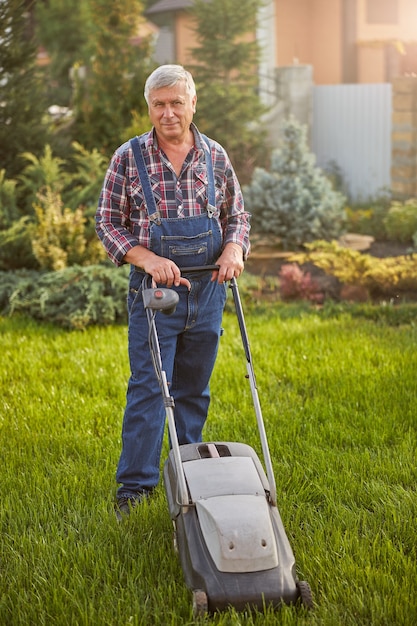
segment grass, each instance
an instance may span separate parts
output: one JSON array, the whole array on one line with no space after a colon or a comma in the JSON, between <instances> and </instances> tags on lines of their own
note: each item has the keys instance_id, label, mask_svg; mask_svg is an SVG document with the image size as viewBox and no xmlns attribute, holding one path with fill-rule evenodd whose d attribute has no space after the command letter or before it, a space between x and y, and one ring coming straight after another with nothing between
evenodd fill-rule
<instances>
[{"instance_id":1,"label":"grass","mask_svg":"<svg viewBox=\"0 0 417 626\"><path fill-rule=\"evenodd\" d=\"M172 547L172 533L162 483L152 501L138 510L122 525L118 525L112 513L115 466L119 455L121 421L128 370L126 355L126 327L89 328L84 332L71 332L19 318L0 320L1 346L0 448L3 461L1 482L0 625L72 626L177 625L200 623L227 625L414 626L417 620L417 471L416 466L417 328L412 322L393 326L383 319L377 322L344 312L329 317L310 310L289 316L272 307L246 316L257 382L276 475L279 509L296 557L298 575L310 582L317 607L310 613L290 607L263 613L230 611L194 622L190 594L183 582L182 570ZM204 438L248 442L261 455L240 339L234 316L228 313L212 386L212 406Z\"/></svg>"}]
</instances>

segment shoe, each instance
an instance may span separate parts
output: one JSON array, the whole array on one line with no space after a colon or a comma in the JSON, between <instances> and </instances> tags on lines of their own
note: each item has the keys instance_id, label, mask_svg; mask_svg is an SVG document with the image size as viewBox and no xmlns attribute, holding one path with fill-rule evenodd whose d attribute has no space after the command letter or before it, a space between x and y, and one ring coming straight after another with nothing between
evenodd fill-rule
<instances>
[{"instance_id":1,"label":"shoe","mask_svg":"<svg viewBox=\"0 0 417 626\"><path fill-rule=\"evenodd\" d=\"M122 496L118 498L114 506L115 512L116 517L119 522L123 520L123 518L128 516L133 508L134 508L146 497L142 494L138 494L137 496Z\"/></svg>"},{"instance_id":2,"label":"shoe","mask_svg":"<svg viewBox=\"0 0 417 626\"><path fill-rule=\"evenodd\" d=\"M121 496L117 498L114 508L116 517L118 521L122 521L124 517L128 516L133 508L134 508L142 502L147 499L151 492L145 490L134 495L126 496Z\"/></svg>"}]
</instances>

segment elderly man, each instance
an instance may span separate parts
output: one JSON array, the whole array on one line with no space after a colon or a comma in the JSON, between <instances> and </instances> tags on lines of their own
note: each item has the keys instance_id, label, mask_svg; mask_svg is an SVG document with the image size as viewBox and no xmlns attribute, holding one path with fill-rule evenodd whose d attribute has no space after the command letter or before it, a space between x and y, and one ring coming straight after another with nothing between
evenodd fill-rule
<instances>
[{"instance_id":1,"label":"elderly man","mask_svg":"<svg viewBox=\"0 0 417 626\"><path fill-rule=\"evenodd\" d=\"M164 432L165 412L149 349L147 319L141 296L142 282L145 274L151 275L155 283L176 289L180 297L174 316L158 315L157 326L163 364L175 403L175 413L179 444L200 442L210 402L209 383L216 357L226 296L225 282L241 274L249 248L249 215L244 209L240 186L227 154L220 144L200 134L193 121L197 100L194 82L190 73L179 65L165 65L156 69L147 79L144 93L152 126L150 131L123 144L114 154L105 177L96 215L96 231L111 260L117 265L131 264L128 297L129 330L128 343L131 375L129 380L122 432L122 449L116 475L119 484L115 509L119 520L152 492L159 480L161 450ZM218 265L219 269L187 274L187 267Z\"/></svg>"}]
</instances>

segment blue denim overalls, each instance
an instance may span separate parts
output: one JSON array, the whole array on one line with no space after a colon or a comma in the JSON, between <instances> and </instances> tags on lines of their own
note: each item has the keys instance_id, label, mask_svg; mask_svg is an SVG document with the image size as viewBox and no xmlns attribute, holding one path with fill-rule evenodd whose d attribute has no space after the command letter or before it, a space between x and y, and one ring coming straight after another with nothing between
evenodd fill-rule
<instances>
[{"instance_id":1,"label":"blue denim overalls","mask_svg":"<svg viewBox=\"0 0 417 626\"><path fill-rule=\"evenodd\" d=\"M211 281L211 271L188 275L184 269L181 273L191 281L191 291L184 286L173 287L181 296L175 312L171 317L158 312L156 321L163 365L175 404L175 414L179 444L201 441L203 427L206 420L210 400L209 381L216 359L226 292L225 286ZM122 434L122 450L115 478L120 485L117 496L129 496L152 490L159 482L160 460L165 422L165 411L160 390L153 367L148 344L148 325L141 292L144 272L132 265L130 276L128 300L129 326L129 356L131 372L128 387ZM199 216L176 218L161 218L155 203L138 138L131 141L150 222L150 249L158 255L171 259L181 268L214 264L222 251L222 233L215 201L214 177L210 153L206 151L206 163L209 182L207 212Z\"/></svg>"}]
</instances>

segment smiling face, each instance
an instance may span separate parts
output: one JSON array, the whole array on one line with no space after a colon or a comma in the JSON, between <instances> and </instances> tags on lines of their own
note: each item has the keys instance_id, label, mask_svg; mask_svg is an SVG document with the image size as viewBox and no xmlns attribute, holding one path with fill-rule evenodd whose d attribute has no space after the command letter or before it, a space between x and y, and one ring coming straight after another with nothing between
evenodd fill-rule
<instances>
[{"instance_id":1,"label":"smiling face","mask_svg":"<svg viewBox=\"0 0 417 626\"><path fill-rule=\"evenodd\" d=\"M164 87L152 90L149 95L149 116L152 124L155 128L158 138L164 142L173 143L177 144L187 140L189 136L190 125L192 121L196 108L197 97L190 94L187 89L184 81L180 81L172 87Z\"/></svg>"}]
</instances>

